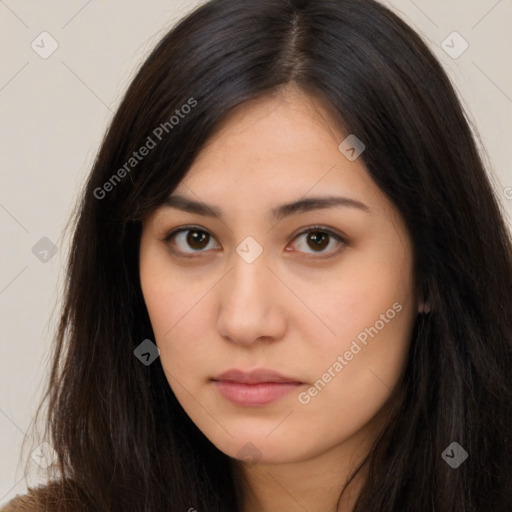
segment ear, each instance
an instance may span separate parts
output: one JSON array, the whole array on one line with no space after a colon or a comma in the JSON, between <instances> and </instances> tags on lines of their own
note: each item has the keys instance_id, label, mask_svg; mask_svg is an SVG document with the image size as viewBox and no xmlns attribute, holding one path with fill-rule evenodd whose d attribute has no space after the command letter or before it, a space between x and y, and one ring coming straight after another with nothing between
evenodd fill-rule
<instances>
[{"instance_id":1,"label":"ear","mask_svg":"<svg viewBox=\"0 0 512 512\"><path fill-rule=\"evenodd\" d=\"M421 301L419 305L418 312L421 314L425 314L430 313L431 309L429 304L427 302L423 301Z\"/></svg>"},{"instance_id":2,"label":"ear","mask_svg":"<svg viewBox=\"0 0 512 512\"><path fill-rule=\"evenodd\" d=\"M418 307L418 313L421 314L426 314L430 313L431 309L430 303L428 299L428 288L424 283L422 287L422 288L419 292L419 298L420 296Z\"/></svg>"}]
</instances>

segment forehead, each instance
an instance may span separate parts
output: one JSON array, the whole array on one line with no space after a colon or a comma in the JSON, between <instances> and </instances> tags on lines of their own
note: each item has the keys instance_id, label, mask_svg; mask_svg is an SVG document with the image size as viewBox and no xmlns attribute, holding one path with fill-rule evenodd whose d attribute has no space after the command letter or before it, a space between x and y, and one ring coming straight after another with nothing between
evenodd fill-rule
<instances>
[{"instance_id":1,"label":"forehead","mask_svg":"<svg viewBox=\"0 0 512 512\"><path fill-rule=\"evenodd\" d=\"M225 119L203 148L175 192L184 195L192 191L201 196L205 194L218 200L227 194L245 196L252 201L275 198L297 198L310 193L326 193L335 189L339 192L363 195L378 195L379 191L367 171L361 158L350 162L338 148L345 137L323 104L317 99L292 89L284 92L248 101L235 108Z\"/></svg>"}]
</instances>

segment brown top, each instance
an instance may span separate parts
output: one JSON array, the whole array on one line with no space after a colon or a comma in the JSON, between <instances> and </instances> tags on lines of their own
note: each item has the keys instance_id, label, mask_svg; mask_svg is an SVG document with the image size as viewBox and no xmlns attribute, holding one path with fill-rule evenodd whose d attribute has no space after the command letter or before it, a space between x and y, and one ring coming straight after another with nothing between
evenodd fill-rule
<instances>
[{"instance_id":1,"label":"brown top","mask_svg":"<svg viewBox=\"0 0 512 512\"><path fill-rule=\"evenodd\" d=\"M60 482L53 482L45 486L34 488L29 487L26 494L17 496L0 508L0 512L58 512L62 511L69 512L89 512L91 509L84 506L84 504L80 503L76 495L66 488L63 488Z\"/></svg>"},{"instance_id":2,"label":"brown top","mask_svg":"<svg viewBox=\"0 0 512 512\"><path fill-rule=\"evenodd\" d=\"M28 495L17 496L1 508L0 512L27 512L44 511L45 509L40 506L36 497L30 494L26 494Z\"/></svg>"}]
</instances>

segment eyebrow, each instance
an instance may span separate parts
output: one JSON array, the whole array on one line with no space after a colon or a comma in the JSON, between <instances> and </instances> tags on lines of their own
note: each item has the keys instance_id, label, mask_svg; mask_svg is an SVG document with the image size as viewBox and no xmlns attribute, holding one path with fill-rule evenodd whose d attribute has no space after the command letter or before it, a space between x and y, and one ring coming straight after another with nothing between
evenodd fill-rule
<instances>
[{"instance_id":1,"label":"eyebrow","mask_svg":"<svg viewBox=\"0 0 512 512\"><path fill-rule=\"evenodd\" d=\"M274 207L271 211L272 217L276 220L281 220L286 217L306 212L336 207L347 207L361 210L368 213L371 209L363 203L357 200L345 197L335 196L324 196L297 200ZM222 219L222 211L217 207L193 200L177 194L173 194L167 198L163 205L164 207L175 208L187 212L217 219Z\"/></svg>"}]
</instances>

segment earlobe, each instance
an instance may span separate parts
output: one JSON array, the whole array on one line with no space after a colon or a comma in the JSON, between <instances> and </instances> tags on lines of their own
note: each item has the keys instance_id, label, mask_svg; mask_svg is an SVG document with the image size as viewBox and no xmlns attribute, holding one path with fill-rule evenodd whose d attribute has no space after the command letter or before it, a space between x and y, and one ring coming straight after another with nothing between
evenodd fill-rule
<instances>
[{"instance_id":1,"label":"earlobe","mask_svg":"<svg viewBox=\"0 0 512 512\"><path fill-rule=\"evenodd\" d=\"M431 309L429 304L425 302L422 301L419 306L418 310L419 314L425 314L430 313Z\"/></svg>"},{"instance_id":2,"label":"earlobe","mask_svg":"<svg viewBox=\"0 0 512 512\"><path fill-rule=\"evenodd\" d=\"M418 286L417 290L418 296L418 314L427 314L431 312L431 307L429 299L429 289L426 283L424 282Z\"/></svg>"}]
</instances>

